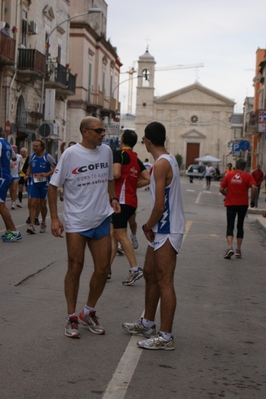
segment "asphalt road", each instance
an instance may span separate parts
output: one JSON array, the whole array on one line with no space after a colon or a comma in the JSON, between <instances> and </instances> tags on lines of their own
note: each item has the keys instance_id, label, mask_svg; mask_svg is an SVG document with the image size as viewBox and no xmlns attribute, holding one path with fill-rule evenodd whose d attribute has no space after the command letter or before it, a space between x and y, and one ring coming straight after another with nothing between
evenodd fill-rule
<instances>
[{"instance_id":1,"label":"asphalt road","mask_svg":"<svg viewBox=\"0 0 266 399\"><path fill-rule=\"evenodd\" d=\"M113 275L97 305L97 312L101 323L106 329L106 336L96 336L81 327L81 340L68 339L64 335L66 309L63 287L63 281L66 269L66 250L65 239L54 238L48 228L46 234L26 235L27 208L12 211L13 218L23 235L21 242L10 244L0 242L0 299L1 313L0 344L1 362L0 399L137 399L220 399L266 399L266 272L266 234L255 221L254 215L248 215L245 222L245 234L242 259L223 260L223 255L226 248L225 230L226 222L222 196L218 192L218 183L212 182L211 191L205 191L203 182L195 179L191 185L187 178L182 178L182 187L186 220L187 232L177 263L175 282L177 297L177 307L174 324L175 352L140 350L135 343L141 338L130 336L123 332L121 324L126 321L135 321L141 316L144 306L144 279L140 280L130 287L125 287L120 283L128 274L128 264L126 258L117 256L113 266ZM139 265L143 265L146 246L146 241L140 227L147 219L149 212L149 191L139 190L138 235L140 245L136 252ZM77 311L81 309L86 301L92 266L91 255L87 252L85 265L81 280ZM4 228L0 219L1 235ZM62 213L62 202L58 206ZM156 319L159 326L159 312Z\"/></svg>"}]
</instances>

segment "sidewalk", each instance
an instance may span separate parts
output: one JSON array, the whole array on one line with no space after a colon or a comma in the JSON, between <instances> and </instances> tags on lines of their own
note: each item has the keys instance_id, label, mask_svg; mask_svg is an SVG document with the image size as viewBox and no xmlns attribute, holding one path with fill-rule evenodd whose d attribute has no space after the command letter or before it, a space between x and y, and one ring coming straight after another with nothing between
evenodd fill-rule
<instances>
[{"instance_id":1,"label":"sidewalk","mask_svg":"<svg viewBox=\"0 0 266 399\"><path fill-rule=\"evenodd\" d=\"M248 214L250 214L257 215L256 220L256 221L259 225L265 232L266 234L266 217L261 216L264 214L266 214L266 203L265 198L266 200L266 194L263 189L260 194L259 204L258 208L249 208L248 210Z\"/></svg>"}]
</instances>

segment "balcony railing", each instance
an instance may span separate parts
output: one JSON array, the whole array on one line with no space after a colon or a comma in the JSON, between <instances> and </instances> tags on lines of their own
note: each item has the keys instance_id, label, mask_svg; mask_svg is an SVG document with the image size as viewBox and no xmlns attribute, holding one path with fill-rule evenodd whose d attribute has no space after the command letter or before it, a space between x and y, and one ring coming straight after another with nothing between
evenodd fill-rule
<instances>
[{"instance_id":1,"label":"balcony railing","mask_svg":"<svg viewBox=\"0 0 266 399\"><path fill-rule=\"evenodd\" d=\"M46 72L46 87L55 88L60 95L71 95L75 94L76 86L76 76L72 75L66 67L59 63L54 63L49 61L47 65Z\"/></svg>"},{"instance_id":2,"label":"balcony railing","mask_svg":"<svg viewBox=\"0 0 266 399\"><path fill-rule=\"evenodd\" d=\"M0 64L10 64L8 63L14 64L15 62L15 49L16 41L10 37L1 32L0 33Z\"/></svg>"},{"instance_id":3,"label":"balcony railing","mask_svg":"<svg viewBox=\"0 0 266 399\"><path fill-rule=\"evenodd\" d=\"M68 90L72 92L74 93L72 94L75 94L76 88L76 76L72 75L74 74L69 73L68 78Z\"/></svg>"},{"instance_id":4,"label":"balcony railing","mask_svg":"<svg viewBox=\"0 0 266 399\"><path fill-rule=\"evenodd\" d=\"M18 49L19 52L18 69L25 70L32 70L40 73L44 75L46 74L46 59L45 55L34 49Z\"/></svg>"}]
</instances>

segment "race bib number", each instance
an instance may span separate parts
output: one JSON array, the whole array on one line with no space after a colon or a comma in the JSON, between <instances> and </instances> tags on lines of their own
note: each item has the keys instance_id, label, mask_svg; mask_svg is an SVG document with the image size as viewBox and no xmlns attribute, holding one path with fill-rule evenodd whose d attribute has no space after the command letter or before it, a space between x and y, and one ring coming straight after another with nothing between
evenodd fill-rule
<instances>
[{"instance_id":1,"label":"race bib number","mask_svg":"<svg viewBox=\"0 0 266 399\"><path fill-rule=\"evenodd\" d=\"M38 174L33 174L33 179L34 183L37 183L46 182L47 178L45 177L43 177Z\"/></svg>"}]
</instances>

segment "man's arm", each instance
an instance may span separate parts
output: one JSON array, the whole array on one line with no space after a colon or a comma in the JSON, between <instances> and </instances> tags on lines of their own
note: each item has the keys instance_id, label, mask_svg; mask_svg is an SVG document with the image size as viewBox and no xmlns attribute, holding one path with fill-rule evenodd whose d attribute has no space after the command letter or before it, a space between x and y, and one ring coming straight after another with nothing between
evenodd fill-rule
<instances>
[{"instance_id":1,"label":"man's arm","mask_svg":"<svg viewBox=\"0 0 266 399\"><path fill-rule=\"evenodd\" d=\"M114 163L113 166L113 173L114 179L116 179L120 178L121 174L121 164L119 163Z\"/></svg>"},{"instance_id":2,"label":"man's arm","mask_svg":"<svg viewBox=\"0 0 266 399\"><path fill-rule=\"evenodd\" d=\"M48 202L50 211L51 221L51 228L52 234L56 237L63 237L62 234L64 230L64 227L58 216L57 209L57 193L58 187L51 184L49 184L48 191Z\"/></svg>"},{"instance_id":3,"label":"man's arm","mask_svg":"<svg viewBox=\"0 0 266 399\"><path fill-rule=\"evenodd\" d=\"M257 192L257 186L254 184L252 184L251 187L251 197L250 206L253 208L255 205L255 200Z\"/></svg>"},{"instance_id":4,"label":"man's arm","mask_svg":"<svg viewBox=\"0 0 266 399\"><path fill-rule=\"evenodd\" d=\"M224 187L220 186L219 190L222 195L226 196L227 192L227 187Z\"/></svg>"},{"instance_id":5,"label":"man's arm","mask_svg":"<svg viewBox=\"0 0 266 399\"><path fill-rule=\"evenodd\" d=\"M155 181L155 202L151 213L147 223L143 226L143 230L147 239L152 242L154 239L154 234L152 231L152 229L160 219L162 217L165 207L165 191L167 175L169 171L169 167L171 167L168 161L164 159L162 159L156 163L153 169L153 174Z\"/></svg>"},{"instance_id":6,"label":"man's arm","mask_svg":"<svg viewBox=\"0 0 266 399\"><path fill-rule=\"evenodd\" d=\"M121 212L120 203L119 205L119 200L116 196L115 184L114 180L109 180L108 183L108 192L111 206L112 206L115 213L119 213Z\"/></svg>"},{"instance_id":7,"label":"man's arm","mask_svg":"<svg viewBox=\"0 0 266 399\"><path fill-rule=\"evenodd\" d=\"M143 170L140 174L137 184L137 188L140 188L146 186L150 184L150 174L147 170L146 168L145 170Z\"/></svg>"}]
</instances>

